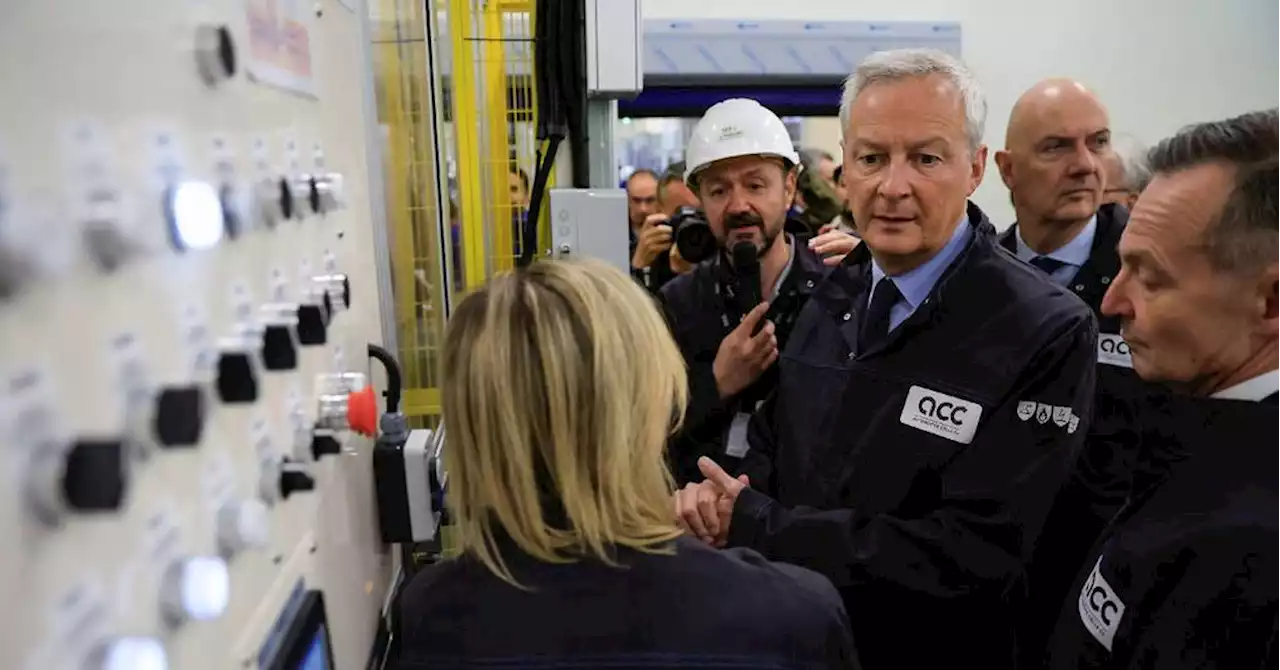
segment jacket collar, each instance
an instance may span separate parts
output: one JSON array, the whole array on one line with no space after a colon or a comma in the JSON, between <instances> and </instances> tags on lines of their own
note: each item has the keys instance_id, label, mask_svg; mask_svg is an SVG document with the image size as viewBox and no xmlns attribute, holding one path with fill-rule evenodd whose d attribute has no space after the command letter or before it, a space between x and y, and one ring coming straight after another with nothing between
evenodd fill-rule
<instances>
[{"instance_id":1,"label":"jacket collar","mask_svg":"<svg viewBox=\"0 0 1280 670\"><path fill-rule=\"evenodd\" d=\"M971 201L967 201L965 219L974 231L974 239L984 238L988 244L994 244L996 239L996 231L984 212ZM852 253L847 256L842 266L860 265L871 261L871 253L866 244L859 244Z\"/></svg>"},{"instance_id":2,"label":"jacket collar","mask_svg":"<svg viewBox=\"0 0 1280 670\"><path fill-rule=\"evenodd\" d=\"M843 264L820 286L812 298L841 323L840 330L849 348L860 356L876 351L861 352L858 348L859 324L865 316L865 308L872 282L871 271L872 255L865 242L847 256ZM934 284L926 303L933 302L932 308L923 305L885 340L875 350L889 346L916 324L938 317L941 304L954 289L948 287L949 279L974 256L987 256L996 251L997 243L995 229L981 209L969 201L966 208L967 225L971 226L972 234L967 244L951 262Z\"/></svg>"},{"instance_id":3,"label":"jacket collar","mask_svg":"<svg viewBox=\"0 0 1280 670\"><path fill-rule=\"evenodd\" d=\"M1105 319L1099 312L1101 302L1109 285L1120 270L1118 245L1128 219L1128 211L1119 205L1109 204L1100 207L1096 214L1096 228L1089 258L1066 287L1089 305L1100 319ZM1017 223L1000 233L999 244L1016 255L1016 247Z\"/></svg>"},{"instance_id":4,"label":"jacket collar","mask_svg":"<svg viewBox=\"0 0 1280 670\"><path fill-rule=\"evenodd\" d=\"M917 267L893 277L892 280L900 292L901 298L914 310L920 306L932 291L937 282L967 245L974 232L972 226L968 225L967 215L959 221L951 238L938 253ZM886 275L874 258L871 260L872 290Z\"/></svg>"}]
</instances>

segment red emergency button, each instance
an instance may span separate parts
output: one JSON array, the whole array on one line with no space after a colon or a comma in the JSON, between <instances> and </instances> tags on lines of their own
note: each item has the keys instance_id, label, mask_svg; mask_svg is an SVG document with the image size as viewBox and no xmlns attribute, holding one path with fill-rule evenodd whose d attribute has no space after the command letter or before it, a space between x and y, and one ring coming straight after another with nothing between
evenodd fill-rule
<instances>
[{"instance_id":1,"label":"red emergency button","mask_svg":"<svg viewBox=\"0 0 1280 670\"><path fill-rule=\"evenodd\" d=\"M357 433L367 436L372 436L376 433L377 419L377 398L372 386L366 386L362 389L350 393L348 397L348 405L347 420L351 430Z\"/></svg>"}]
</instances>

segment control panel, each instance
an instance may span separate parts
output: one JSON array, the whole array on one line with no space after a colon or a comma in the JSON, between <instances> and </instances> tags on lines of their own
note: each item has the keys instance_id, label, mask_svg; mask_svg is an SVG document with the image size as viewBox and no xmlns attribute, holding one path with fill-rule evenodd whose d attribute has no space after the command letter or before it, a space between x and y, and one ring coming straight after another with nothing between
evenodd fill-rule
<instances>
[{"instance_id":1,"label":"control panel","mask_svg":"<svg viewBox=\"0 0 1280 670\"><path fill-rule=\"evenodd\" d=\"M0 542L0 596L11 606L0 627L0 667L29 670L364 668L390 577L393 562L379 535L372 481L372 446L381 400L365 354L369 343L381 343L377 252L386 237L369 201L383 197L366 137L375 137L367 7L362 0L121 0L14 0L0 10L0 358Z\"/></svg>"}]
</instances>

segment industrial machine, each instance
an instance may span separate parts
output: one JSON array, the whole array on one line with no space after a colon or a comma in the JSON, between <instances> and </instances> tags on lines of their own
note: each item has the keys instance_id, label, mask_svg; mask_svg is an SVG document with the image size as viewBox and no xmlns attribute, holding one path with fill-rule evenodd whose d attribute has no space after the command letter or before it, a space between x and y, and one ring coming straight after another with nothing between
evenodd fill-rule
<instances>
[{"instance_id":1,"label":"industrial machine","mask_svg":"<svg viewBox=\"0 0 1280 670\"><path fill-rule=\"evenodd\" d=\"M71 0L16 0L0 9L0 375L0 421L6 482L0 502L0 593L9 607L0 627L0 667L33 670L360 668L366 665L397 559L380 537L372 478L372 440L380 410L365 346L384 341L385 236L375 204L381 200L367 8L361 0L234 0L86 2Z\"/></svg>"},{"instance_id":2,"label":"industrial machine","mask_svg":"<svg viewBox=\"0 0 1280 670\"><path fill-rule=\"evenodd\" d=\"M10 549L0 554L0 594L15 606L0 629L0 667L46 670L379 667L394 647L393 601L422 556L439 553L448 518L445 425L402 415L395 324L420 316L395 312L391 282L397 271L423 285L448 284L443 243L436 277L389 249L383 202L385 153L404 155L388 138L375 91L373 10L362 0L126 0L122 3L19 0L0 11L0 340L0 434L6 447L0 527ZM504 3L450 2L447 22L429 2L421 28L428 67L418 88L439 87L438 32L467 29L463 12L478 6L500 26L531 25L532 63L497 77L536 81L535 122L539 147L525 240L517 264L543 257L600 257L626 268L625 196L618 187L613 132L620 113L652 115L690 112L688 88L727 98L739 87L787 84L826 97L863 50L904 40L959 48L953 26L644 22L638 0ZM511 224L471 194L462 199L484 238ZM455 93L466 88L469 64L456 48L443 67ZM483 251L468 246L468 287L493 269ZM453 130L474 148L475 132L454 111ZM506 132L502 119L478 122Z\"/></svg>"},{"instance_id":3,"label":"industrial machine","mask_svg":"<svg viewBox=\"0 0 1280 670\"><path fill-rule=\"evenodd\" d=\"M11 606L0 627L0 667L28 670L292 669L381 667L395 643L391 604L427 546L438 553L447 516L446 425L402 414L395 324L419 320L392 307L414 304L414 286L448 285L448 244L439 243L438 276L427 275L407 248L389 249L386 219L410 220L402 210L384 212L383 199L403 204L405 183L383 184L383 168L405 154L403 125L378 103L452 81L455 131L462 149L479 147L473 119L458 117L459 91L480 91L470 74L466 13L480 7L493 34L531 23L532 62L492 79L511 101L528 98L504 81L536 80L536 136L541 141L527 226L520 258L596 256L626 267L625 197L617 185L613 132L621 103L630 115L690 112L683 85L728 96L730 85L760 85L769 63L801 62L783 77L791 85L826 91L868 44L894 37L959 47L952 28L644 22L638 0L521 3L480 0L425 4L393 27L423 35L392 42L396 49L421 48L422 82L375 80L373 16L395 3L358 0L127 0L110 4L72 0L15 0L0 9L0 366L0 469L8 479L0 501L0 596ZM462 196L466 228L485 238L511 224L473 192ZM467 286L476 286L492 267L475 239L467 248ZM505 114L475 122L508 139ZM454 31L452 60L437 45L447 27ZM439 396L417 386L415 409ZM784 44L797 30L809 36L793 50ZM416 370L428 356L408 342ZM447 231L443 208L429 226Z\"/></svg>"},{"instance_id":4,"label":"industrial machine","mask_svg":"<svg viewBox=\"0 0 1280 670\"><path fill-rule=\"evenodd\" d=\"M0 289L0 423L7 485L0 500L0 594L11 606L0 627L0 667L29 670L291 669L380 667L392 642L391 605L422 543L438 543L447 519L444 424L413 428L401 412L395 322L391 287L392 266L383 206L386 126L379 127L371 14L365 0L126 0L116 3L16 0L0 10ZM625 255L622 237L593 235L601 218L621 219L625 204L616 188L592 195L590 174L608 174L613 154L589 145L583 114L640 89L639 2L585 0L579 3L535 3L553 37L538 42L573 50L540 55L546 97L537 106L548 143L537 198L544 198L551 168L575 171L557 202L570 205L537 256ZM427 62L433 62L436 13L428 2ZM555 145L567 138L571 150L556 161Z\"/></svg>"}]
</instances>

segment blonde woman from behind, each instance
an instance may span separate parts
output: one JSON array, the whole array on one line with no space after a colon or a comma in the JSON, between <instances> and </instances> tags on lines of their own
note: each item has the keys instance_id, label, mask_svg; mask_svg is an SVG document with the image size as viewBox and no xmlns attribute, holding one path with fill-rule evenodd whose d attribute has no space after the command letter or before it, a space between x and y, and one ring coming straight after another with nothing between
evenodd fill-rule
<instances>
[{"instance_id":1,"label":"blonde woman from behind","mask_svg":"<svg viewBox=\"0 0 1280 670\"><path fill-rule=\"evenodd\" d=\"M674 519L673 486L662 451L685 408L687 383L683 361L650 297L626 275L602 263L547 261L496 277L460 302L450 321L444 347L443 411L448 430L449 503L461 552L459 558L426 568L406 588L400 600L402 667L639 668L655 667L814 668L856 667L845 611L833 586L817 573L769 562L749 550L718 551L682 534Z\"/></svg>"}]
</instances>

